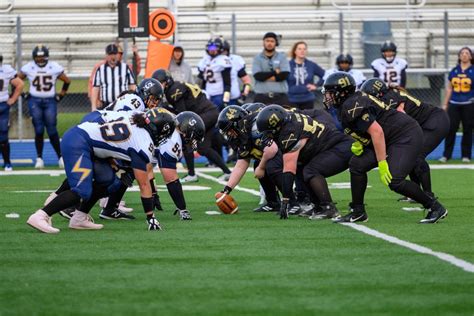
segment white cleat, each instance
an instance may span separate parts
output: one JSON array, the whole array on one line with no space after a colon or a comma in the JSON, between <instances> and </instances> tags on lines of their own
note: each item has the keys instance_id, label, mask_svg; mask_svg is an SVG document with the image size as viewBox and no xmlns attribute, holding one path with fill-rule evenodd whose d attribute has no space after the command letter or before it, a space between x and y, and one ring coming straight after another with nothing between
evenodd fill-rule
<instances>
[{"instance_id":1,"label":"white cleat","mask_svg":"<svg viewBox=\"0 0 474 316\"><path fill-rule=\"evenodd\" d=\"M39 169L43 169L44 167L44 163L43 159L38 157L36 160L35 167L33 168Z\"/></svg>"},{"instance_id":2,"label":"white cleat","mask_svg":"<svg viewBox=\"0 0 474 316\"><path fill-rule=\"evenodd\" d=\"M132 212L135 209L126 206L126 204L124 200L121 200L119 204L118 208L121 212L128 213Z\"/></svg>"},{"instance_id":3,"label":"white cleat","mask_svg":"<svg viewBox=\"0 0 474 316\"><path fill-rule=\"evenodd\" d=\"M225 173L219 177L218 178L219 181L228 181L230 178L230 174L227 174Z\"/></svg>"},{"instance_id":4,"label":"white cleat","mask_svg":"<svg viewBox=\"0 0 474 316\"><path fill-rule=\"evenodd\" d=\"M47 213L40 209L34 213L28 218L27 223L27 224L36 229L42 232L52 234L56 234L60 232L60 230L52 226L52 223L51 218Z\"/></svg>"},{"instance_id":5,"label":"white cleat","mask_svg":"<svg viewBox=\"0 0 474 316\"><path fill-rule=\"evenodd\" d=\"M107 204L108 200L108 197L104 197L106 198L101 198L99 201L99 205L101 208L105 208Z\"/></svg>"},{"instance_id":6,"label":"white cleat","mask_svg":"<svg viewBox=\"0 0 474 316\"><path fill-rule=\"evenodd\" d=\"M196 175L190 176L192 175L188 175L180 179L181 184L182 183L185 183L198 182L198 176Z\"/></svg>"},{"instance_id":7,"label":"white cleat","mask_svg":"<svg viewBox=\"0 0 474 316\"><path fill-rule=\"evenodd\" d=\"M59 168L64 169L64 161L62 157L60 157L58 161L58 164Z\"/></svg>"},{"instance_id":8,"label":"white cleat","mask_svg":"<svg viewBox=\"0 0 474 316\"><path fill-rule=\"evenodd\" d=\"M58 196L55 192L52 192L45 201L44 204L44 206L48 205L50 202Z\"/></svg>"},{"instance_id":9,"label":"white cleat","mask_svg":"<svg viewBox=\"0 0 474 316\"><path fill-rule=\"evenodd\" d=\"M5 164L4 170L5 172L9 172L13 171L13 169L11 165L12 164L7 164L6 166Z\"/></svg>"},{"instance_id":10,"label":"white cleat","mask_svg":"<svg viewBox=\"0 0 474 316\"><path fill-rule=\"evenodd\" d=\"M91 216L90 215L80 211L76 210L74 214L70 220L69 227L69 228L73 229L86 230L99 230L103 228L103 224L95 224Z\"/></svg>"}]
</instances>

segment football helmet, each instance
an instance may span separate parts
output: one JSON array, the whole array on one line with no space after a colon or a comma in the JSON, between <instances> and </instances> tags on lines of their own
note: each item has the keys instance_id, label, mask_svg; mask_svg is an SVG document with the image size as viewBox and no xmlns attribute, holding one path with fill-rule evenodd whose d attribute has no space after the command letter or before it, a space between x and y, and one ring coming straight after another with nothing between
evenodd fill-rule
<instances>
[{"instance_id":1,"label":"football helmet","mask_svg":"<svg viewBox=\"0 0 474 316\"><path fill-rule=\"evenodd\" d=\"M349 71L353 65L353 59L351 55L349 54L340 54L336 59L336 64L338 68L339 71ZM346 69L343 69L340 65L342 63L348 63L349 65L350 66Z\"/></svg>"},{"instance_id":2,"label":"football helmet","mask_svg":"<svg viewBox=\"0 0 474 316\"><path fill-rule=\"evenodd\" d=\"M142 99L146 107L151 109L155 107L160 103L164 96L164 92L163 88L161 84L158 80L151 78L146 79L142 80L137 89L137 93Z\"/></svg>"},{"instance_id":3,"label":"football helmet","mask_svg":"<svg viewBox=\"0 0 474 316\"><path fill-rule=\"evenodd\" d=\"M231 48L230 44L227 40L223 40L223 48L222 46L223 51L226 51L230 53Z\"/></svg>"},{"instance_id":4,"label":"football helmet","mask_svg":"<svg viewBox=\"0 0 474 316\"><path fill-rule=\"evenodd\" d=\"M388 92L388 88L384 81L378 78L371 78L364 82L361 87L360 90L365 93L373 96L377 98L380 98Z\"/></svg>"},{"instance_id":5,"label":"football helmet","mask_svg":"<svg viewBox=\"0 0 474 316\"><path fill-rule=\"evenodd\" d=\"M205 125L203 121L199 115L194 112L189 111L185 111L178 114L176 118L178 131L182 134L185 143L190 144L193 150L197 149L199 143L203 141L205 133Z\"/></svg>"},{"instance_id":6,"label":"football helmet","mask_svg":"<svg viewBox=\"0 0 474 316\"><path fill-rule=\"evenodd\" d=\"M32 52L32 57L35 63L40 67L44 67L48 63L49 55L49 50L46 46L40 45L36 45L38 46L35 46Z\"/></svg>"},{"instance_id":7,"label":"football helmet","mask_svg":"<svg viewBox=\"0 0 474 316\"><path fill-rule=\"evenodd\" d=\"M214 38L213 38L208 41L206 47L206 52L212 57L214 57L222 53L223 51L224 43L222 39L218 37Z\"/></svg>"},{"instance_id":8,"label":"football helmet","mask_svg":"<svg viewBox=\"0 0 474 316\"><path fill-rule=\"evenodd\" d=\"M324 97L323 103L327 109L333 107L337 108L341 106L346 99L355 92L356 86L354 78L349 74L345 72L337 72L328 76L324 83L322 92Z\"/></svg>"},{"instance_id":9,"label":"football helmet","mask_svg":"<svg viewBox=\"0 0 474 316\"><path fill-rule=\"evenodd\" d=\"M174 79L173 79L171 74L168 70L162 69L158 69L152 74L152 78L156 79L157 80L162 84L165 89L169 87L174 83Z\"/></svg>"},{"instance_id":10,"label":"football helmet","mask_svg":"<svg viewBox=\"0 0 474 316\"><path fill-rule=\"evenodd\" d=\"M285 110L282 106L274 104L265 107L261 110L257 116L256 121L257 129L262 135L262 144L265 146L269 146L273 143L273 139L278 135L283 125L290 117L290 113Z\"/></svg>"},{"instance_id":11,"label":"football helmet","mask_svg":"<svg viewBox=\"0 0 474 316\"><path fill-rule=\"evenodd\" d=\"M245 143L247 138L246 122L246 118L249 114L246 110L241 107L235 105L231 105L222 110L219 115L217 122L217 126L220 132L229 142L233 147L241 145Z\"/></svg>"},{"instance_id":12,"label":"football helmet","mask_svg":"<svg viewBox=\"0 0 474 316\"><path fill-rule=\"evenodd\" d=\"M250 114L257 113L261 111L265 106L265 104L261 103L247 103L243 105L242 104L242 108L248 112Z\"/></svg>"},{"instance_id":13,"label":"football helmet","mask_svg":"<svg viewBox=\"0 0 474 316\"><path fill-rule=\"evenodd\" d=\"M383 58L389 63L393 62L394 58L395 59L397 52L397 46L392 42L390 41L386 41L382 44L381 49L381 53ZM387 54L387 52L393 52L393 56L392 54ZM391 56L386 56L389 55Z\"/></svg>"},{"instance_id":14,"label":"football helmet","mask_svg":"<svg viewBox=\"0 0 474 316\"><path fill-rule=\"evenodd\" d=\"M151 137L155 146L158 147L168 139L172 134L177 124L176 118L172 113L165 109L161 108L154 108L145 112L145 124L144 128L147 130Z\"/></svg>"}]
</instances>

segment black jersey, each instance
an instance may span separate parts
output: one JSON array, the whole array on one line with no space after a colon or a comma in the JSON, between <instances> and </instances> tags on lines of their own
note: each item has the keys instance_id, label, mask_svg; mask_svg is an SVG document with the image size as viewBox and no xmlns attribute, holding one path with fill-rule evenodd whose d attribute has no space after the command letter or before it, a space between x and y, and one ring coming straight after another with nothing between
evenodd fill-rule
<instances>
[{"instance_id":1,"label":"black jersey","mask_svg":"<svg viewBox=\"0 0 474 316\"><path fill-rule=\"evenodd\" d=\"M167 88L165 92L166 98L169 104L173 107L172 109L176 114L180 113L184 111L191 111L200 114L207 112L216 108L207 98L200 88L196 85L183 82L179 82L175 81L171 86Z\"/></svg>"},{"instance_id":2,"label":"black jersey","mask_svg":"<svg viewBox=\"0 0 474 316\"><path fill-rule=\"evenodd\" d=\"M401 103L404 103L404 110L406 114L413 118L421 125L423 125L433 113L441 109L439 109L431 105L421 101L409 94L405 91L397 89L389 89L388 93L385 94L381 99L382 101L390 106L390 108L396 109Z\"/></svg>"},{"instance_id":3,"label":"black jersey","mask_svg":"<svg viewBox=\"0 0 474 316\"><path fill-rule=\"evenodd\" d=\"M285 121L275 141L283 154L296 150L299 145L301 139L308 139L306 143L299 153L298 161L304 163L310 160L316 155L321 152L332 147L338 143L345 140L346 136L337 130L332 121L326 121L328 119L318 120L318 116L314 111L314 117L299 113L292 113L287 121Z\"/></svg>"},{"instance_id":4,"label":"black jersey","mask_svg":"<svg viewBox=\"0 0 474 316\"><path fill-rule=\"evenodd\" d=\"M263 153L265 147L262 142L262 134L258 132L256 124L256 117L259 113L253 113L245 117L243 125L245 133L237 139L228 141L229 145L238 153L238 159L254 159L261 160Z\"/></svg>"},{"instance_id":5,"label":"black jersey","mask_svg":"<svg viewBox=\"0 0 474 316\"><path fill-rule=\"evenodd\" d=\"M364 145L371 145L371 136L367 131L372 123L376 121L380 124L384 132L386 144L397 140L407 134L411 128L415 127L419 124L407 115L391 108L386 104L380 100L370 95L360 92L356 92L346 100L341 107L338 112L345 133L353 137Z\"/></svg>"}]
</instances>

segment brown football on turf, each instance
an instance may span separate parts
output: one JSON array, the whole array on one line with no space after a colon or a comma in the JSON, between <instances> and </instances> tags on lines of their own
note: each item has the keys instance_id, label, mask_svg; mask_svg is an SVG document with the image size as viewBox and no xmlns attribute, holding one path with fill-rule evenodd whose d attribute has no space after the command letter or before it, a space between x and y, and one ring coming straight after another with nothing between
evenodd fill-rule
<instances>
[{"instance_id":1,"label":"brown football on turf","mask_svg":"<svg viewBox=\"0 0 474 316\"><path fill-rule=\"evenodd\" d=\"M228 194L225 194L221 192L215 193L216 203L221 212L225 214L234 214L238 212L238 206L236 202L233 197Z\"/></svg>"}]
</instances>

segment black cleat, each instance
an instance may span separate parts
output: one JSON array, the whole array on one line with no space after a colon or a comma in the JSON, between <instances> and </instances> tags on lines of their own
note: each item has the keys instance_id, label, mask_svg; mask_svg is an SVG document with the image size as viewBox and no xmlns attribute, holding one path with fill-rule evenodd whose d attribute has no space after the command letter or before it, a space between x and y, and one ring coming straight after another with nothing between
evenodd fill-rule
<instances>
[{"instance_id":1,"label":"black cleat","mask_svg":"<svg viewBox=\"0 0 474 316\"><path fill-rule=\"evenodd\" d=\"M319 211L313 213L309 218L311 220L317 220L330 219L340 217L340 214L334 203L329 203L325 205L321 205L320 210L317 210Z\"/></svg>"},{"instance_id":2,"label":"black cleat","mask_svg":"<svg viewBox=\"0 0 474 316\"><path fill-rule=\"evenodd\" d=\"M264 204L253 210L255 212L279 212L280 210L280 203L274 202L266 202L268 203Z\"/></svg>"},{"instance_id":3,"label":"black cleat","mask_svg":"<svg viewBox=\"0 0 474 316\"><path fill-rule=\"evenodd\" d=\"M397 200L398 202L413 203L417 203L416 201L408 197L404 196L403 196L398 199Z\"/></svg>"},{"instance_id":4,"label":"black cleat","mask_svg":"<svg viewBox=\"0 0 474 316\"><path fill-rule=\"evenodd\" d=\"M448 210L440 203L436 200L435 200L433 204L429 210L427 216L418 223L427 224L436 223L440 220L446 217L448 213Z\"/></svg>"},{"instance_id":5,"label":"black cleat","mask_svg":"<svg viewBox=\"0 0 474 316\"><path fill-rule=\"evenodd\" d=\"M303 210L299 204L300 203L294 202L290 202L290 208L288 212L289 215L299 215Z\"/></svg>"},{"instance_id":6,"label":"black cleat","mask_svg":"<svg viewBox=\"0 0 474 316\"><path fill-rule=\"evenodd\" d=\"M102 219L121 220L134 220L135 218L134 216L124 213L117 209L111 210L113 211L108 211L104 209L103 208L99 216Z\"/></svg>"},{"instance_id":7,"label":"black cleat","mask_svg":"<svg viewBox=\"0 0 474 316\"><path fill-rule=\"evenodd\" d=\"M363 222L367 222L368 220L368 216L365 210L365 206L364 205L354 206L351 202L349 205L350 209L350 213L347 214L343 216L339 216L332 219L333 223L346 223Z\"/></svg>"},{"instance_id":8,"label":"black cleat","mask_svg":"<svg viewBox=\"0 0 474 316\"><path fill-rule=\"evenodd\" d=\"M60 211L59 214L63 217L67 219L71 219L74 214L74 213L76 210L76 208L75 207L71 207Z\"/></svg>"}]
</instances>

